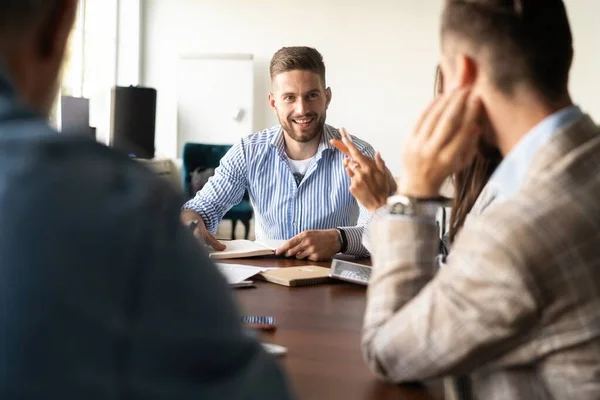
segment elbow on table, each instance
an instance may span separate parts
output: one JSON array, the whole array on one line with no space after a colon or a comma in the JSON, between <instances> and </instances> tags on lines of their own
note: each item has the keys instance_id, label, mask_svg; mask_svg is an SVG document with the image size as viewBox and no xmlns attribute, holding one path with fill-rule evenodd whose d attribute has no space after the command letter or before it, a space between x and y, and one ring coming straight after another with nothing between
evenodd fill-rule
<instances>
[{"instance_id":1,"label":"elbow on table","mask_svg":"<svg viewBox=\"0 0 600 400\"><path fill-rule=\"evenodd\" d=\"M367 365L374 375L383 380L394 383L400 383L403 381L402 377L396 375L393 370L387 367L383 361L381 355L381 349L376 344L376 335L363 333L361 344L363 357Z\"/></svg>"},{"instance_id":2,"label":"elbow on table","mask_svg":"<svg viewBox=\"0 0 600 400\"><path fill-rule=\"evenodd\" d=\"M361 345L364 360L369 368L379 379L396 384L411 383L420 382L428 378L417 369L407 368L403 367L401 362L394 363L394 359L401 356L396 349L390 349L380 344L381 340L378 340L376 334L370 335L363 333Z\"/></svg>"}]
</instances>

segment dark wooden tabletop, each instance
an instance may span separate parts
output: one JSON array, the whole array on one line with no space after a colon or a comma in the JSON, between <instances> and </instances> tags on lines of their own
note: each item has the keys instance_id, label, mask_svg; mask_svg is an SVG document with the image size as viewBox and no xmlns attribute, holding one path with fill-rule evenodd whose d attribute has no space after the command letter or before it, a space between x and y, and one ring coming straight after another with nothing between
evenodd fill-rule
<instances>
[{"instance_id":1,"label":"dark wooden tabletop","mask_svg":"<svg viewBox=\"0 0 600 400\"><path fill-rule=\"evenodd\" d=\"M337 281L330 284L308 286L292 288L255 280L257 288L234 289L243 312L248 315L267 315L276 317L277 331L263 334L264 341L285 346L289 351L281 360L299 398L304 399L350 400L357 399L439 399L443 397L440 385L394 385L380 381L368 369L363 361L360 346L360 334L366 301L366 287ZM284 267L306 265L330 266L330 262L317 263L277 258L256 258L221 261L255 266Z\"/></svg>"}]
</instances>

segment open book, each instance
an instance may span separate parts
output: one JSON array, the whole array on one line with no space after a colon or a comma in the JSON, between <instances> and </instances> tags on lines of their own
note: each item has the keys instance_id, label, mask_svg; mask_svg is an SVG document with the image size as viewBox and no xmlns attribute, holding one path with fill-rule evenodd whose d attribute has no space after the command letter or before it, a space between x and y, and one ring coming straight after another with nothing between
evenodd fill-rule
<instances>
[{"instance_id":1,"label":"open book","mask_svg":"<svg viewBox=\"0 0 600 400\"><path fill-rule=\"evenodd\" d=\"M269 240L259 241L237 240L230 241L225 241L221 242L227 247L224 251L209 250L209 257L216 260L221 259L227 259L242 258L255 257L275 254L275 250L286 242L285 240Z\"/></svg>"}]
</instances>

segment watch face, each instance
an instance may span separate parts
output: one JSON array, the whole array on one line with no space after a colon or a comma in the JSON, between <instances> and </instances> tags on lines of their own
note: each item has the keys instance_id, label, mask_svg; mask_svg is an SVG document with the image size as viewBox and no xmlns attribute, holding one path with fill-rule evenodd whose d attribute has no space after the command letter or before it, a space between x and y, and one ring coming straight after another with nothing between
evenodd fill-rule
<instances>
[{"instance_id":1,"label":"watch face","mask_svg":"<svg viewBox=\"0 0 600 400\"><path fill-rule=\"evenodd\" d=\"M415 208L413 204L395 203L390 206L389 212L393 214L398 215L414 215L415 213Z\"/></svg>"},{"instance_id":2,"label":"watch face","mask_svg":"<svg viewBox=\"0 0 600 400\"><path fill-rule=\"evenodd\" d=\"M449 200L443 197L427 198L417 198L400 195L388 197L387 210L389 214L412 216L435 219L440 207L442 207L449 204Z\"/></svg>"}]
</instances>

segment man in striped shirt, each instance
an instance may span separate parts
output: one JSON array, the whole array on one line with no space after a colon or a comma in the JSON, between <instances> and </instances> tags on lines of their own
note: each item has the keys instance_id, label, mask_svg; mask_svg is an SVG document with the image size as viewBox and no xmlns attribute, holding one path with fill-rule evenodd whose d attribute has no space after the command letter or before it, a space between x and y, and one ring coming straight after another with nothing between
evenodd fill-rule
<instances>
[{"instance_id":1,"label":"man in striped shirt","mask_svg":"<svg viewBox=\"0 0 600 400\"><path fill-rule=\"evenodd\" d=\"M217 227L225 213L234 205L241 201L247 189L256 214L256 236L258 240L287 240L277 251L278 255L316 261L329 259L336 254L368 255L361 242L363 229L370 217L369 212L357 203L349 191L350 180L343 168L344 155L333 147L329 141L340 137L339 132L325 123L326 113L332 94L325 82L325 68L321 54L316 49L305 47L281 48L272 58L270 66L272 85L269 102L281 125L254 134L235 144L222 160L214 175L197 195L184 206L182 217L183 223L199 222L195 234L216 250L224 250L225 246L214 238ZM363 154L373 157L375 152L369 144L353 137L354 144Z\"/></svg>"}]
</instances>

